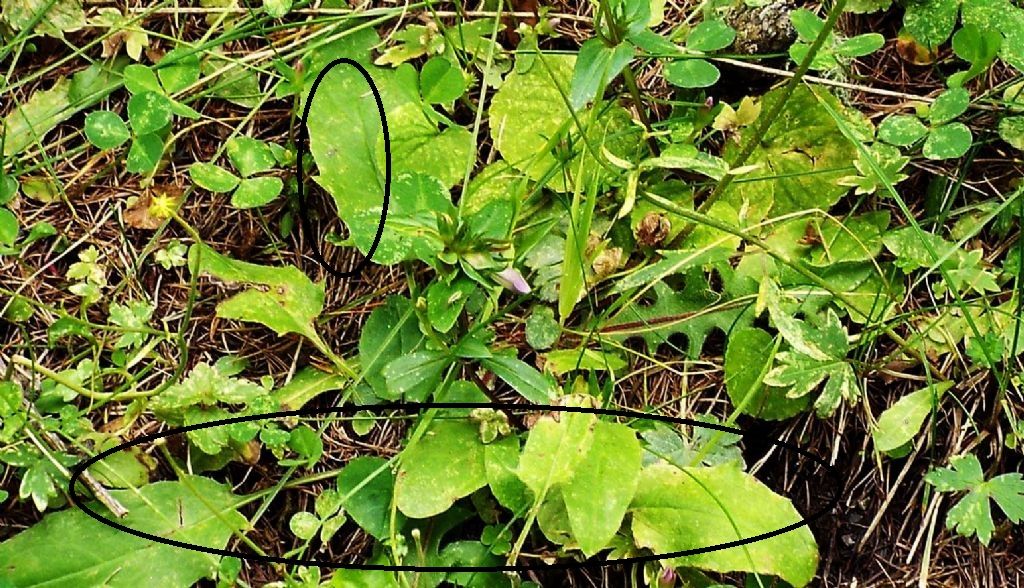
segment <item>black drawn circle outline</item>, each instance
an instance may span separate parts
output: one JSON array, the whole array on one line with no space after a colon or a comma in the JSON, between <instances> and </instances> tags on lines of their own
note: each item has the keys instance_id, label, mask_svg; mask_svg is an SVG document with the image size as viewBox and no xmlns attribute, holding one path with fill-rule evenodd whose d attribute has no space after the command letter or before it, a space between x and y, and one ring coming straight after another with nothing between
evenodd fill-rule
<instances>
[{"instance_id":1,"label":"black drawn circle outline","mask_svg":"<svg viewBox=\"0 0 1024 588\"><path fill-rule=\"evenodd\" d=\"M470 408L488 408L510 410L536 410L579 413L652 420L715 430L746 436L745 432L735 427L683 418L626 410L555 406L530 404L488 403L389 403L376 405L353 405L323 409L302 409L236 417L181 427L158 433L144 435L104 451L74 466L68 488L70 502L101 523L140 538L172 546L210 554L262 562L342 569L420 572L497 572L539 570L559 570L641 563L712 552L753 543L776 536L809 524L829 513L838 503L843 484L838 471L818 456L791 443L777 439L771 439L772 444L781 447L812 461L823 467L832 479L834 490L830 501L817 511L787 526L747 538L688 550L611 560L592 559L580 562L557 562L552 564L488 566L428 566L345 563L245 553L191 544L160 537L132 529L105 517L90 509L75 491L76 482L87 468L108 456L127 448L191 431L237 423L276 418L336 413L344 414L362 411L381 412L392 410L412 411L429 409Z\"/></svg>"},{"instance_id":2,"label":"black drawn circle outline","mask_svg":"<svg viewBox=\"0 0 1024 588\"><path fill-rule=\"evenodd\" d=\"M317 75L307 97L300 121L298 139L296 143L296 167L298 211L303 227L311 244L313 258L328 272L338 278L345 278L360 274L370 262L381 240L389 205L392 171L390 137L382 98L368 71L357 61L345 57L332 60ZM320 84L328 72L334 67L341 64L351 65L356 68L364 78L372 92L378 109L383 134L385 158L385 175L383 201L380 219L372 245L363 259L351 271L343 272L333 267L324 259L319 245L313 234L312 227L306 207L306 196L304 192L305 178L303 168L303 160L309 144L308 119L311 105Z\"/></svg>"}]
</instances>

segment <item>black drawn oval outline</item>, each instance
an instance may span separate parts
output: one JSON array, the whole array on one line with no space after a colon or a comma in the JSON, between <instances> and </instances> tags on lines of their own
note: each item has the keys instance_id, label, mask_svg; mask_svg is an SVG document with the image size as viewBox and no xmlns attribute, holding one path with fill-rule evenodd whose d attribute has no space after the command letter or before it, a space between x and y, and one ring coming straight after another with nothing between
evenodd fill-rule
<instances>
[{"instance_id":1,"label":"black drawn oval outline","mask_svg":"<svg viewBox=\"0 0 1024 588\"><path fill-rule=\"evenodd\" d=\"M298 140L296 142L296 168L298 211L304 230L307 234L311 244L312 256L323 268L336 277L345 278L360 274L370 262L381 240L389 204L391 184L391 151L389 131L382 98L369 73L361 64L354 60L342 57L333 60L319 72L310 90L300 119ZM306 207L306 197L304 192L305 178L303 168L303 160L309 144L308 121L309 111L319 85L329 71L334 67L342 64L351 65L359 71L371 90L378 109L384 141L385 163L385 177L382 210L376 233L371 246L364 258L351 271L343 272L329 264L323 256L319 245L313 234L312 227Z\"/></svg>"},{"instance_id":2,"label":"black drawn oval outline","mask_svg":"<svg viewBox=\"0 0 1024 588\"><path fill-rule=\"evenodd\" d=\"M834 494L827 504L815 512L790 525L751 537L694 549L611 560L590 559L582 562L557 562L552 564L488 566L428 566L345 563L245 553L191 544L160 537L132 529L105 517L90 509L75 491L76 482L87 468L108 456L127 448L190 431L237 423L266 419L336 413L344 414L362 411L381 412L392 410L411 411L430 409L467 408L488 408L510 410L537 410L557 412L571 412L652 420L745 435L741 429L724 425L665 415L651 414L628 410L503 403L389 403L377 405L352 405L327 409L302 409L236 417L181 427L162 432L142 436L104 451L78 464L73 468L68 489L71 502L91 517L105 525L141 538L176 547L217 555L270 563L347 569L418 572L496 572L538 570L562 570L647 562L711 552L749 544L776 536L809 524L827 514L838 504L842 483L837 470L829 466L824 459L791 443L777 439L771 439L772 444L781 447L812 461L823 467L833 480Z\"/></svg>"}]
</instances>

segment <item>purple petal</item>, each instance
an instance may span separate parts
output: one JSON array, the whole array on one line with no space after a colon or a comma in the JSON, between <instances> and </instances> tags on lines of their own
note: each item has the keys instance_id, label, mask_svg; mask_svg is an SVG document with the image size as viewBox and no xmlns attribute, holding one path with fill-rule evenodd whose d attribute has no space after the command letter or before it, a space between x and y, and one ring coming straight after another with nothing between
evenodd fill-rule
<instances>
[{"instance_id":1,"label":"purple petal","mask_svg":"<svg viewBox=\"0 0 1024 588\"><path fill-rule=\"evenodd\" d=\"M494 275L494 279L500 284L511 291L521 294L526 294L531 292L531 288L519 271L512 267L509 267Z\"/></svg>"}]
</instances>

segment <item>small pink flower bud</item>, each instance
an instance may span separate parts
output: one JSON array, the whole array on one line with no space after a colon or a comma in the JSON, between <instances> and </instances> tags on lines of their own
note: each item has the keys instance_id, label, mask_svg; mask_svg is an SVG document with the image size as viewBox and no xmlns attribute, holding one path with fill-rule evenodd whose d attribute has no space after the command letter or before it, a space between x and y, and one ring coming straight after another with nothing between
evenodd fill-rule
<instances>
[{"instance_id":1,"label":"small pink flower bud","mask_svg":"<svg viewBox=\"0 0 1024 588\"><path fill-rule=\"evenodd\" d=\"M531 292L531 288L519 271L512 267L509 267L493 275L494 279L504 287L514 292L521 294L526 294Z\"/></svg>"},{"instance_id":2,"label":"small pink flower bud","mask_svg":"<svg viewBox=\"0 0 1024 588\"><path fill-rule=\"evenodd\" d=\"M673 568L664 568L660 574L657 581L657 588L672 588L676 586L677 576Z\"/></svg>"}]
</instances>

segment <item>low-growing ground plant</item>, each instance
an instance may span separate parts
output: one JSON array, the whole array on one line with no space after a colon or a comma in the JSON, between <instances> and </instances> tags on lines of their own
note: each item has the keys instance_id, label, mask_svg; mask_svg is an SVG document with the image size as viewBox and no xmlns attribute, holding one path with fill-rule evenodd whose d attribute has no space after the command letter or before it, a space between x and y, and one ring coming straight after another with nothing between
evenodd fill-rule
<instances>
[{"instance_id":1,"label":"low-growing ground plant","mask_svg":"<svg viewBox=\"0 0 1024 588\"><path fill-rule=\"evenodd\" d=\"M1021 462L1024 149L1024 8L1012 0L690 3L643 0L409 4L288 1L111 7L55 0L2 4L0 52L6 75L0 109L0 586L288 586L501 587L551 585L733 586L1020 582ZM89 516L83 508L147 535L126 534Z\"/></svg>"}]
</instances>

